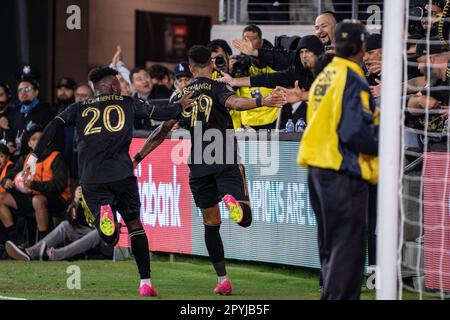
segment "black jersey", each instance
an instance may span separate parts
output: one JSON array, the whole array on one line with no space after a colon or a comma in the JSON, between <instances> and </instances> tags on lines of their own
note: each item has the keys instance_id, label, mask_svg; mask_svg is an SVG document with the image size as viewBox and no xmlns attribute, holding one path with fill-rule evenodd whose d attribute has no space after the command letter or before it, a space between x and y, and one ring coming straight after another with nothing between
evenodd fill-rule
<instances>
[{"instance_id":1,"label":"black jersey","mask_svg":"<svg viewBox=\"0 0 450 320\"><path fill-rule=\"evenodd\" d=\"M61 120L66 126L75 125L79 139L78 146L78 155L80 183L107 183L125 179L133 175L132 162L129 155L129 148L133 135L133 125L135 118L143 118L150 117L159 120L168 120L177 116L180 110L179 105L166 106L161 114L160 109L145 102L128 97L112 95L101 95L83 102L73 104L55 118ZM42 147L38 145L35 152ZM178 111L170 114L170 110ZM43 138L47 138L44 131Z\"/></svg>"},{"instance_id":2,"label":"black jersey","mask_svg":"<svg viewBox=\"0 0 450 320\"><path fill-rule=\"evenodd\" d=\"M237 144L234 137L234 133L232 121L229 111L225 104L228 98L235 94L226 84L215 81L209 78L200 77L195 79L186 87L171 99L176 101L186 94L194 92L191 98L195 101L194 106L183 111L180 116L180 126L190 131L191 137L191 153L189 163L192 177L199 177L217 173L225 165L229 165L237 163Z\"/></svg>"}]
</instances>

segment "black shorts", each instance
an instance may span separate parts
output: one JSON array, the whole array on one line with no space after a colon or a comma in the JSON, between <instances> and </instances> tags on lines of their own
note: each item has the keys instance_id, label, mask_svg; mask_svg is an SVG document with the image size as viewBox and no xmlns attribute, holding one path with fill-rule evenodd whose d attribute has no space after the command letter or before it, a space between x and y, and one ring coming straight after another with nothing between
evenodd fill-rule
<instances>
[{"instance_id":1,"label":"black shorts","mask_svg":"<svg viewBox=\"0 0 450 320\"><path fill-rule=\"evenodd\" d=\"M228 166L223 166L224 169L214 174L201 177L190 177L189 180L191 190L196 204L199 208L204 209L209 208L222 201L222 197L228 194L232 195L237 201L249 201L248 188L243 165L232 165Z\"/></svg>"},{"instance_id":2,"label":"black shorts","mask_svg":"<svg viewBox=\"0 0 450 320\"><path fill-rule=\"evenodd\" d=\"M139 192L138 193L137 177L132 176L123 180L101 184L81 184L83 197L87 206L94 216L96 224L97 226L101 207L102 205L110 205L113 211L118 211L125 222L139 218L140 218L140 205L141 207Z\"/></svg>"}]
</instances>

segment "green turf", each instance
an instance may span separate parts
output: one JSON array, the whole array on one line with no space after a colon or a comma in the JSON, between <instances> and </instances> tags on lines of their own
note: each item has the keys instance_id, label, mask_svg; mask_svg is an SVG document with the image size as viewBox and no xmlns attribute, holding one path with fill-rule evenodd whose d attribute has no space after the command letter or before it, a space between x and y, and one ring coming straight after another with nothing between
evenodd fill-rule
<instances>
[{"instance_id":1,"label":"green turf","mask_svg":"<svg viewBox=\"0 0 450 320\"><path fill-rule=\"evenodd\" d=\"M206 259L181 256L176 256L174 262L170 262L167 255L157 255L152 262L152 281L159 292L159 297L152 299L191 299L196 300L225 299L247 299L264 300L281 299L285 300L298 299L319 299L318 274L317 270L308 270L296 268L236 262L229 262L227 267L234 291L232 297L225 297L217 296L212 293L216 280L212 267ZM0 261L0 296L33 299L87 299L91 300L116 299L139 299L137 292L138 280L137 270L133 260L117 262L107 261L83 261L68 262L30 262ZM81 273L81 290L68 290L66 283L68 276L66 270L69 265L76 265L80 267ZM375 295L373 290L363 289L362 299L374 299ZM415 299L416 295L406 293L404 299Z\"/></svg>"}]
</instances>

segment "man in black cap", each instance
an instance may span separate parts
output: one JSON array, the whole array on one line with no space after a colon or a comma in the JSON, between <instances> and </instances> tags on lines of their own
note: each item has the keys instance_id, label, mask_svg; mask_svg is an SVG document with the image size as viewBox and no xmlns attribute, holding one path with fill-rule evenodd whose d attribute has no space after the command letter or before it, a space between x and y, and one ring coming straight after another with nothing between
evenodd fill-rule
<instances>
[{"instance_id":1,"label":"man in black cap","mask_svg":"<svg viewBox=\"0 0 450 320\"><path fill-rule=\"evenodd\" d=\"M376 124L377 114L374 103L370 96L370 90L361 66L364 54L364 42L368 34L363 25L348 20L337 25L335 35L335 44L336 56L316 78L310 90L308 111L307 116L308 125L303 135L302 142L297 162L308 169L308 182L310 199L318 224L318 240L323 286L321 300L352 300L359 299L363 280L367 235L367 225L369 190L370 183L376 183L377 177L378 132Z\"/></svg>"},{"instance_id":2,"label":"man in black cap","mask_svg":"<svg viewBox=\"0 0 450 320\"><path fill-rule=\"evenodd\" d=\"M379 96L379 92L381 76L382 50L382 36L379 34L370 34L366 41L366 45L365 54L363 58L365 68L362 69L366 72L366 78L370 86L377 87L372 89L372 93L377 99Z\"/></svg>"},{"instance_id":3,"label":"man in black cap","mask_svg":"<svg viewBox=\"0 0 450 320\"><path fill-rule=\"evenodd\" d=\"M75 102L74 94L77 87L77 83L73 79L68 77L64 77L57 82L56 89L56 103L55 110L56 114L58 114L65 110L66 107Z\"/></svg>"},{"instance_id":4,"label":"man in black cap","mask_svg":"<svg viewBox=\"0 0 450 320\"><path fill-rule=\"evenodd\" d=\"M177 90L181 90L189 84L192 80L193 76L191 72L189 67L189 63L185 61L184 61L177 64L174 69L175 79L175 86Z\"/></svg>"},{"instance_id":5,"label":"man in black cap","mask_svg":"<svg viewBox=\"0 0 450 320\"><path fill-rule=\"evenodd\" d=\"M38 125L43 127L47 125L53 117L52 110L49 104L43 101L39 97L39 91L38 72L30 66L24 66L19 80L17 89L19 104L18 103L19 113L15 122L10 124L11 129L8 133L6 139L9 147L17 149L16 156L23 156L29 152L29 149L24 132L35 125Z\"/></svg>"}]
</instances>

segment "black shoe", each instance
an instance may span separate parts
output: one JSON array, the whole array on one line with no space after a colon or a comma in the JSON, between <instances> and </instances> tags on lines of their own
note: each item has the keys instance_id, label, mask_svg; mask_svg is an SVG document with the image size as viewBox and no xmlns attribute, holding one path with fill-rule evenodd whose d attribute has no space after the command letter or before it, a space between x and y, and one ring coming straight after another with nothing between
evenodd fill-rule
<instances>
[{"instance_id":1,"label":"black shoe","mask_svg":"<svg viewBox=\"0 0 450 320\"><path fill-rule=\"evenodd\" d=\"M23 261L29 261L32 259L31 258L23 247L15 245L12 241L7 241L5 245L6 250L9 256L14 259L16 260Z\"/></svg>"},{"instance_id":2,"label":"black shoe","mask_svg":"<svg viewBox=\"0 0 450 320\"><path fill-rule=\"evenodd\" d=\"M45 241L42 241L39 250L39 257L40 261L48 261L49 259L49 257L47 253L47 245Z\"/></svg>"}]
</instances>

